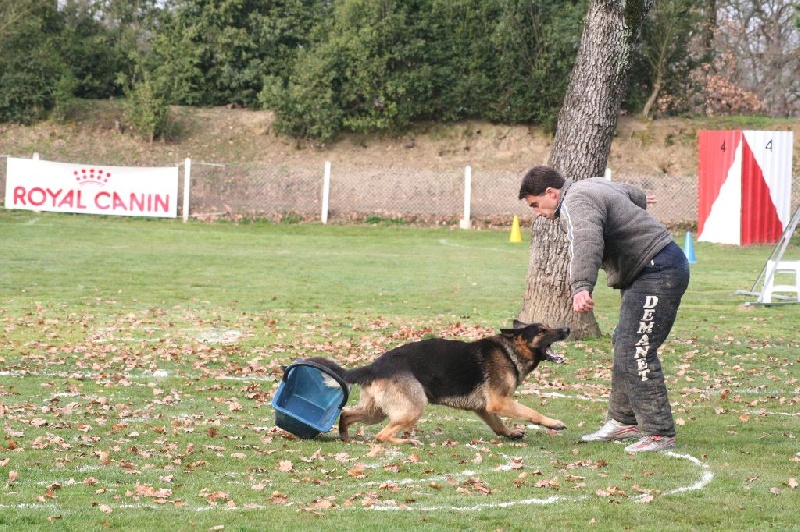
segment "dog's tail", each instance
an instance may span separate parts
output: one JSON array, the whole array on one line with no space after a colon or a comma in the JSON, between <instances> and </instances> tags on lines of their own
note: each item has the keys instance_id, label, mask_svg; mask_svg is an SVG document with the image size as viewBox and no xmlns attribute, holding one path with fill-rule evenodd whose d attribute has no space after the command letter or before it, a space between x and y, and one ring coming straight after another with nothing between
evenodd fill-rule
<instances>
[{"instance_id":1,"label":"dog's tail","mask_svg":"<svg viewBox=\"0 0 800 532\"><path fill-rule=\"evenodd\" d=\"M332 371L347 384L364 384L373 380L372 372L370 366L363 366L352 369L346 369L333 360L325 357L311 357L306 359L326 367Z\"/></svg>"}]
</instances>

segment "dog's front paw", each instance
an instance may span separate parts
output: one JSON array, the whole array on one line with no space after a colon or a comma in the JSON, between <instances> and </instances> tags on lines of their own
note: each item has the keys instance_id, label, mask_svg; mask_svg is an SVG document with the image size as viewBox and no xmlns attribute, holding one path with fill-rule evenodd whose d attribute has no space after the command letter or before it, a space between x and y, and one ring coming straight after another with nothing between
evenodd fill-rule
<instances>
[{"instance_id":1,"label":"dog's front paw","mask_svg":"<svg viewBox=\"0 0 800 532\"><path fill-rule=\"evenodd\" d=\"M549 429L556 430L560 431L566 429L567 427L564 423L558 420L551 420L553 421L545 426Z\"/></svg>"}]
</instances>

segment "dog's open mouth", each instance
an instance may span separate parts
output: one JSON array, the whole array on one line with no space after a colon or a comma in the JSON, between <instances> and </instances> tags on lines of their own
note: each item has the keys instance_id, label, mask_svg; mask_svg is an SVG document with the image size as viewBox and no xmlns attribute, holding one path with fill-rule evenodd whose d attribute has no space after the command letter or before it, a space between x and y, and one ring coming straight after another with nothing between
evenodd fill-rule
<instances>
[{"instance_id":1,"label":"dog's open mouth","mask_svg":"<svg viewBox=\"0 0 800 532\"><path fill-rule=\"evenodd\" d=\"M565 357L562 355L555 352L552 348L548 346L545 350L545 360L547 360L557 364L561 364L565 363Z\"/></svg>"}]
</instances>

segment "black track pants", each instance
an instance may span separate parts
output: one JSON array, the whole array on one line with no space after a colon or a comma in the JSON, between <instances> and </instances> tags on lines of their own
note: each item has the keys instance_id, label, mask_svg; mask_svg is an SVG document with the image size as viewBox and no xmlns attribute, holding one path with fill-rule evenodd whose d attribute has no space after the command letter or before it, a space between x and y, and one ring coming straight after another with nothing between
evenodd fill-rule
<instances>
[{"instance_id":1,"label":"black track pants","mask_svg":"<svg viewBox=\"0 0 800 532\"><path fill-rule=\"evenodd\" d=\"M673 242L664 248L640 274L634 282L622 291L622 299L619 322L612 337L614 352L609 417L625 424L636 424L643 435L675 436L675 427L661 365L658 355L658 349L666 339L674 323L682 296L687 288L690 276L688 262L683 252L677 244Z\"/></svg>"}]
</instances>

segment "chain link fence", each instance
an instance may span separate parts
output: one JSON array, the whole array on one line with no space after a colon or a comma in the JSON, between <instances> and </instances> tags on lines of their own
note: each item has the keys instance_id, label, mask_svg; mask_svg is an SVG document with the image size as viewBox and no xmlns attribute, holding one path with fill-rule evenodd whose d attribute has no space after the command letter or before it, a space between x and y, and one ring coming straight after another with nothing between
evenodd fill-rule
<instances>
[{"instance_id":1,"label":"chain link fence","mask_svg":"<svg viewBox=\"0 0 800 532\"><path fill-rule=\"evenodd\" d=\"M330 170L327 223L365 223L386 221L424 225L457 225L464 216L465 168L439 170L422 168L333 165ZM190 217L208 220L227 217L236 220L244 218L263 218L281 222L321 221L325 166L278 166L259 163L212 164L192 162L189 209ZM517 196L522 174L517 172L471 168L470 218L472 227L500 227L509 225L515 214L523 224L531 222L532 212ZM647 176L627 174L612 174L612 180L635 184L658 199L647 209L667 227L692 227L697 221L698 176ZM800 178L794 177L792 191L792 213L800 204ZM6 165L0 163L0 190L4 192ZM184 179L180 179L178 198L183 198ZM183 216L182 203L179 199L179 216Z\"/></svg>"},{"instance_id":2,"label":"chain link fence","mask_svg":"<svg viewBox=\"0 0 800 532\"><path fill-rule=\"evenodd\" d=\"M426 225L456 225L464 217L465 168L438 170L403 167L364 167L336 165L331 167L328 218L328 223L358 223L387 220ZM322 217L324 167L282 167L236 164L222 167L194 164L192 168L191 216L201 218L220 216L267 218L276 221L296 220L319 221ZM516 214L523 223L531 221L532 213L523 201L517 199L522 173L471 168L471 224L478 227L507 226ZM655 217L670 227L695 225L697 220L697 176L647 176L618 174L611 177L616 181L635 184L657 198L657 202L648 207ZM793 205L800 203L800 183L795 183Z\"/></svg>"}]
</instances>

